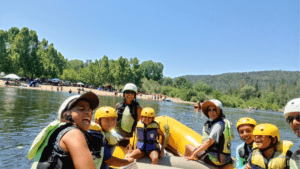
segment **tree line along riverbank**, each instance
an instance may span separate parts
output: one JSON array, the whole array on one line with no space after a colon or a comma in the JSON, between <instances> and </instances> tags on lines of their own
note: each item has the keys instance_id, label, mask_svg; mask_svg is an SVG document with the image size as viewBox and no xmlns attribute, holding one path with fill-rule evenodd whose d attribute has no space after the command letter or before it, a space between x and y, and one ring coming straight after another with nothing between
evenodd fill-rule
<instances>
[{"instance_id":1,"label":"tree line along riverbank","mask_svg":"<svg viewBox=\"0 0 300 169\"><path fill-rule=\"evenodd\" d=\"M300 92L299 72L296 72L296 79L294 76L278 79L275 83L270 80L266 87L261 87L259 80L248 82L247 79L240 79L233 85L216 78L209 81L202 80L194 81L188 76L173 79L169 77L163 77L163 71L164 67L162 63L149 60L141 63L137 57L128 59L121 56L116 60L110 59L105 55L94 61L88 59L84 62L80 60L68 60L55 48L53 43L49 43L46 39L39 40L37 32L26 27L20 29L16 27L12 27L8 31L0 30L0 72L10 73L14 73L23 77L34 78L59 78L64 81L81 82L95 86L100 86L108 84L113 86L117 89L122 89L125 84L129 82L135 83L139 88L142 93L157 94L167 95L168 97L179 98L183 101L195 102L198 100L208 100L212 98L221 100L226 107L240 108L255 107L265 110L271 109L278 110L282 109L288 100L298 97ZM213 84L220 84L221 86L216 86ZM290 79L293 79L292 84Z\"/></svg>"}]
</instances>

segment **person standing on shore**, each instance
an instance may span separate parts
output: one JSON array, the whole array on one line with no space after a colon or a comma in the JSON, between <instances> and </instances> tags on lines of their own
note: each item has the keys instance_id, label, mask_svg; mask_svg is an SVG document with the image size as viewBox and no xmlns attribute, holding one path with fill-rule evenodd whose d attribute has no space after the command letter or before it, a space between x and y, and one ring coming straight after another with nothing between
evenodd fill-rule
<instances>
[{"instance_id":1,"label":"person standing on shore","mask_svg":"<svg viewBox=\"0 0 300 169\"><path fill-rule=\"evenodd\" d=\"M295 98L297 99L293 99L286 104L284 111L284 116L292 129L296 135L300 138L300 98ZM290 160L290 167L293 168L297 169L300 168L300 145L298 148L293 154Z\"/></svg>"},{"instance_id":2,"label":"person standing on shore","mask_svg":"<svg viewBox=\"0 0 300 169\"><path fill-rule=\"evenodd\" d=\"M117 112L118 115L116 127L116 132L124 138L123 140L119 141L119 145L123 147L129 148L129 141L131 137L132 137L136 127L137 123L141 118L141 114L142 108L136 100L136 95L138 90L136 85L132 83L128 83L124 86L123 93L124 100L116 104L115 108Z\"/></svg>"}]
</instances>

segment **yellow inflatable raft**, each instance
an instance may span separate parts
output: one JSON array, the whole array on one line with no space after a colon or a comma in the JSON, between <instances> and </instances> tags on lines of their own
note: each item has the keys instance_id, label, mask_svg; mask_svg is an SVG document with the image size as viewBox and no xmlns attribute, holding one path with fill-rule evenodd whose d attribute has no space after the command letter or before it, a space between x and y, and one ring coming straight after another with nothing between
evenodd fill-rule
<instances>
[{"instance_id":1,"label":"yellow inflatable raft","mask_svg":"<svg viewBox=\"0 0 300 169\"><path fill-rule=\"evenodd\" d=\"M162 166L165 168L187 168L185 169L194 168L201 168L205 169L212 168L216 168L210 165L197 161L190 161L186 160L183 156L185 151L185 147L188 143L196 147L201 145L202 136L188 127L184 125L178 121L170 117L166 116L160 116L155 118L155 121L159 123L161 130L165 133L166 139L165 144L166 142L166 150L170 151L162 158L158 160L158 166L154 165L148 165L152 163L149 157L145 157L141 159L137 159L135 163L127 167L131 167L138 168L161 168ZM117 146L113 154L113 156L124 159L128 150ZM136 144L137 139L135 134L134 137L130 139L130 144L133 149ZM233 164L226 165L228 166L221 167L221 169L234 169ZM127 168L126 166L122 168Z\"/></svg>"}]
</instances>

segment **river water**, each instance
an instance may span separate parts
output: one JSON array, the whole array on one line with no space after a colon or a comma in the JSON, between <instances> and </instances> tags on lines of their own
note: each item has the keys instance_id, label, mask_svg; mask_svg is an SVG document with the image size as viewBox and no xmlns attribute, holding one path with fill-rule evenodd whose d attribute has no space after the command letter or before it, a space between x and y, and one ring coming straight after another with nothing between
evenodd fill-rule
<instances>
[{"instance_id":1,"label":"river water","mask_svg":"<svg viewBox=\"0 0 300 169\"><path fill-rule=\"evenodd\" d=\"M34 139L40 131L52 121L57 118L57 111L64 100L74 94L46 91L42 91L12 88L0 87L0 155L0 169L11 169L15 168L22 169L29 169L34 160L27 160L27 153ZM229 119L233 124L233 130L235 134L235 140L232 141L232 154L235 158L235 152L237 145L242 143L235 128L237 120L242 117L248 116L253 118L259 123L271 123L275 125L279 128L282 140L291 140L294 144L291 151L295 151L300 144L298 137L294 134L282 115L282 113L276 112L258 111L251 114L240 109L226 108L224 110L227 119ZM202 127L207 119L202 113L194 112L193 105L187 104L180 104L169 102L159 102L144 100L137 100L144 107L153 107L157 116L166 115L174 118L202 135ZM100 100L100 106L109 106L113 107L123 98L118 98L103 96L99 96Z\"/></svg>"}]
</instances>

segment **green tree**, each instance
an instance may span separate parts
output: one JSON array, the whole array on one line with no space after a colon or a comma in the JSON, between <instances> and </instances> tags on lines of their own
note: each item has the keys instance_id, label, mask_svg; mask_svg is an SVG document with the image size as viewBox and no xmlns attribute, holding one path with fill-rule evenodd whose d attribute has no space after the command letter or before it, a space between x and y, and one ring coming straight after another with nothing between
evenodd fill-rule
<instances>
[{"instance_id":1,"label":"green tree","mask_svg":"<svg viewBox=\"0 0 300 169\"><path fill-rule=\"evenodd\" d=\"M131 59L133 58L130 59L130 64L132 76L131 77L131 81L138 86L141 86L142 74L142 72L140 68L139 60L135 57L136 58Z\"/></svg>"},{"instance_id":2,"label":"green tree","mask_svg":"<svg viewBox=\"0 0 300 169\"><path fill-rule=\"evenodd\" d=\"M183 89L188 89L192 88L191 82L186 80L185 78L181 77L180 77L176 79L175 82L176 87L181 89L185 88Z\"/></svg>"},{"instance_id":3,"label":"green tree","mask_svg":"<svg viewBox=\"0 0 300 169\"><path fill-rule=\"evenodd\" d=\"M7 33L5 31L1 30L0 31L0 72L5 71L3 72L8 73L9 71L9 61L8 56L6 50L6 45Z\"/></svg>"},{"instance_id":4,"label":"green tree","mask_svg":"<svg viewBox=\"0 0 300 169\"><path fill-rule=\"evenodd\" d=\"M164 77L163 80L162 85L165 86L173 86L173 80L169 77Z\"/></svg>"},{"instance_id":5,"label":"green tree","mask_svg":"<svg viewBox=\"0 0 300 169\"><path fill-rule=\"evenodd\" d=\"M205 94L209 94L213 91L211 87L202 81L195 83L193 87L196 91L200 92L201 91L207 93Z\"/></svg>"},{"instance_id":6,"label":"green tree","mask_svg":"<svg viewBox=\"0 0 300 169\"><path fill-rule=\"evenodd\" d=\"M125 58L122 57L122 56L116 61L115 66L115 74L114 78L115 76L115 81L118 86L120 85L124 85L128 82L130 81L127 79L130 79L131 71L129 61Z\"/></svg>"},{"instance_id":7,"label":"green tree","mask_svg":"<svg viewBox=\"0 0 300 169\"><path fill-rule=\"evenodd\" d=\"M222 95L222 94L219 90L215 90L215 92L214 90L212 94L213 98L218 99L220 99Z\"/></svg>"},{"instance_id":8,"label":"green tree","mask_svg":"<svg viewBox=\"0 0 300 169\"><path fill-rule=\"evenodd\" d=\"M268 83L267 90L269 92L275 92L275 85L272 84L270 80Z\"/></svg>"},{"instance_id":9,"label":"green tree","mask_svg":"<svg viewBox=\"0 0 300 169\"><path fill-rule=\"evenodd\" d=\"M102 85L103 83L107 83L109 82L110 72L111 74L110 70L109 61L107 56L105 54L102 59L100 61L100 70L98 76L102 83L99 84Z\"/></svg>"},{"instance_id":10,"label":"green tree","mask_svg":"<svg viewBox=\"0 0 300 169\"><path fill-rule=\"evenodd\" d=\"M64 69L62 75L58 77L66 81L76 82L80 81L80 77L77 71L76 71L72 68L68 68Z\"/></svg>"},{"instance_id":11,"label":"green tree","mask_svg":"<svg viewBox=\"0 0 300 169\"><path fill-rule=\"evenodd\" d=\"M255 95L255 88L251 86L247 85L245 86L244 87L240 89L240 96L243 100L247 101L245 100L248 100Z\"/></svg>"},{"instance_id":12,"label":"green tree","mask_svg":"<svg viewBox=\"0 0 300 169\"><path fill-rule=\"evenodd\" d=\"M82 65L84 65L82 60L80 60L74 59L76 60L71 60L67 62L67 63L69 67L74 69L75 71L79 72L80 68L81 68L85 67Z\"/></svg>"},{"instance_id":13,"label":"green tree","mask_svg":"<svg viewBox=\"0 0 300 169\"><path fill-rule=\"evenodd\" d=\"M286 106L285 105L288 101L289 99L288 94L289 86L286 84L284 79L282 79L277 89L276 88L277 101L280 107Z\"/></svg>"},{"instance_id":14,"label":"green tree","mask_svg":"<svg viewBox=\"0 0 300 169\"><path fill-rule=\"evenodd\" d=\"M160 81L163 77L163 64L162 64L159 62L156 63L151 60L148 61L142 62L141 67L140 65L141 72L142 70L143 77L147 78L148 80L151 79L156 81Z\"/></svg>"},{"instance_id":15,"label":"green tree","mask_svg":"<svg viewBox=\"0 0 300 169\"><path fill-rule=\"evenodd\" d=\"M7 33L8 36L7 39L8 37L7 41L9 44L9 45L13 43L16 35L19 34L20 31L19 28L15 27L13 27L9 29Z\"/></svg>"}]
</instances>

